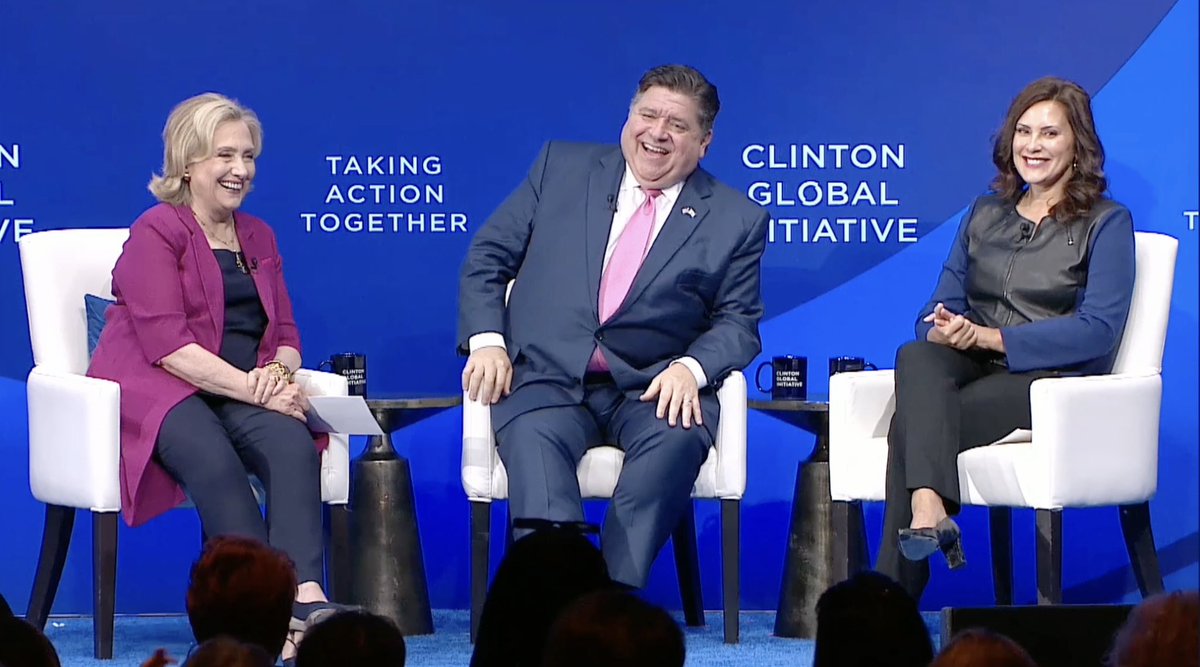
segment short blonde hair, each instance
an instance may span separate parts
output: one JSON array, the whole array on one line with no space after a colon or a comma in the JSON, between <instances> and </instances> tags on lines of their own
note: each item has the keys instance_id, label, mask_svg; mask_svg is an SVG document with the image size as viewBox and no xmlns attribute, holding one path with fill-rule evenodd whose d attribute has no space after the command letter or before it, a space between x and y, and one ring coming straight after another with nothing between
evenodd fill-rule
<instances>
[{"instance_id":1,"label":"short blonde hair","mask_svg":"<svg viewBox=\"0 0 1200 667\"><path fill-rule=\"evenodd\" d=\"M187 205L191 203L190 187L183 176L190 165L211 156L213 138L218 127L224 122L241 120L246 123L250 133L256 159L262 152L262 128L259 120L252 110L225 96L215 93L206 93L184 100L171 111L163 131L164 154L161 174L155 174L148 185L149 190L161 202L178 205Z\"/></svg>"}]
</instances>

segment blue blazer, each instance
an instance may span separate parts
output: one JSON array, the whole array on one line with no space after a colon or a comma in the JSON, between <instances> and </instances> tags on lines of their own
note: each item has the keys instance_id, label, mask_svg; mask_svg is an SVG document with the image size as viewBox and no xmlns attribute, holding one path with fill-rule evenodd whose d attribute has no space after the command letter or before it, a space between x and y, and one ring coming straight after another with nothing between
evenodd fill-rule
<instances>
[{"instance_id":1,"label":"blue blazer","mask_svg":"<svg viewBox=\"0 0 1200 667\"><path fill-rule=\"evenodd\" d=\"M613 216L611 208L626 167L619 146L551 142L545 145L528 175L474 237L461 272L458 332L459 351L466 354L470 336L487 331L503 333L514 368L513 393L492 408L493 425L497 430L518 414L542 407L582 403L584 371L595 346L602 347L617 386L633 399L673 360L686 355L698 360L711 384L701 394L705 426L714 434L719 408L713 390L730 371L746 367L762 349L757 325L764 311L760 291L760 263L769 216L766 211L700 168L690 175L621 307L601 326L597 306L604 256ZM505 307L506 286L514 279L513 289Z\"/></svg>"}]
</instances>

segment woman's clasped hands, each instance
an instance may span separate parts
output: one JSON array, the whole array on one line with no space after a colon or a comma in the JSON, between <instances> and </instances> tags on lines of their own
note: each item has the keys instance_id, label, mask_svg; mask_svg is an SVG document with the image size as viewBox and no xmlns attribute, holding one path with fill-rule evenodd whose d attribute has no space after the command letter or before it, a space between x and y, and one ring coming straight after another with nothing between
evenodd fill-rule
<instances>
[{"instance_id":1,"label":"woman's clasped hands","mask_svg":"<svg viewBox=\"0 0 1200 667\"><path fill-rule=\"evenodd\" d=\"M932 312L922 320L935 326L930 330L927 339L931 342L949 346L961 350L974 348L977 337L976 325L964 316L955 313L946 308L943 303L939 302L935 306Z\"/></svg>"},{"instance_id":2,"label":"woman's clasped hands","mask_svg":"<svg viewBox=\"0 0 1200 667\"><path fill-rule=\"evenodd\" d=\"M981 349L1003 351L1003 344L999 329L991 328L976 324L963 315L957 314L946 308L943 303L938 302L930 314L924 317L922 321L934 324L927 336L928 341L948 346L960 350Z\"/></svg>"},{"instance_id":3,"label":"woman's clasped hands","mask_svg":"<svg viewBox=\"0 0 1200 667\"><path fill-rule=\"evenodd\" d=\"M307 397L298 383L294 382L269 365L252 369L247 374L247 388L256 404L268 409L293 417L301 421L306 421L305 414L309 406Z\"/></svg>"}]
</instances>

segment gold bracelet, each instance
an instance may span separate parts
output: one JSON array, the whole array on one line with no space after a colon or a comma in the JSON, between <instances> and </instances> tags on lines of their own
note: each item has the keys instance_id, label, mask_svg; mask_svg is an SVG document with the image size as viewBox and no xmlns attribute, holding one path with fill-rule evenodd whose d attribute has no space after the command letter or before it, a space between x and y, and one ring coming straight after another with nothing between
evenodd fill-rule
<instances>
[{"instance_id":1,"label":"gold bracelet","mask_svg":"<svg viewBox=\"0 0 1200 667\"><path fill-rule=\"evenodd\" d=\"M263 368L276 377L289 383L292 382L293 374L284 363L278 360L273 360L265 364Z\"/></svg>"}]
</instances>

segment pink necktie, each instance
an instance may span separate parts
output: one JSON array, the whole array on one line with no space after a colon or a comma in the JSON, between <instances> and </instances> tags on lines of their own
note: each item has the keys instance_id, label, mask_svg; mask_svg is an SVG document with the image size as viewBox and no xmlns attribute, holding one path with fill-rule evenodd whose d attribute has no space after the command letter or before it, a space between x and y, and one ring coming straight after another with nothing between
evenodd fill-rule
<instances>
[{"instance_id":1,"label":"pink necktie","mask_svg":"<svg viewBox=\"0 0 1200 667\"><path fill-rule=\"evenodd\" d=\"M645 201L635 212L621 233L602 275L599 294L599 319L601 323L606 322L626 298L642 262L650 248L655 220L655 200L662 194L661 190L647 188ZM607 371L609 366L597 346L588 364L588 371Z\"/></svg>"}]
</instances>

